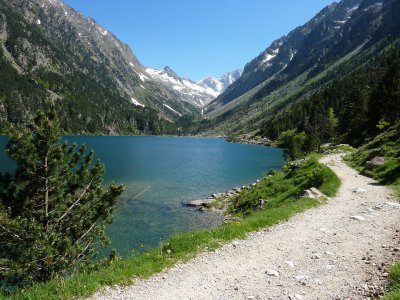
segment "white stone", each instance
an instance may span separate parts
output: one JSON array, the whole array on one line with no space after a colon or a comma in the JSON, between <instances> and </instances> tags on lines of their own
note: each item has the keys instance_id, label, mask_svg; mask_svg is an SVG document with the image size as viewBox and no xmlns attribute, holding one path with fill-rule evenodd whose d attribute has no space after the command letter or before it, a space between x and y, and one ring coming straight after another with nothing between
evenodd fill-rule
<instances>
[{"instance_id":1,"label":"white stone","mask_svg":"<svg viewBox=\"0 0 400 300\"><path fill-rule=\"evenodd\" d=\"M305 275L298 275L293 277L298 281L304 281L309 279L309 277Z\"/></svg>"},{"instance_id":2,"label":"white stone","mask_svg":"<svg viewBox=\"0 0 400 300\"><path fill-rule=\"evenodd\" d=\"M400 208L400 203L392 202L386 202L385 204L392 207L399 208Z\"/></svg>"},{"instance_id":3,"label":"white stone","mask_svg":"<svg viewBox=\"0 0 400 300\"><path fill-rule=\"evenodd\" d=\"M285 262L289 267L293 269L295 265L295 263L291 261L285 261Z\"/></svg>"},{"instance_id":4,"label":"white stone","mask_svg":"<svg viewBox=\"0 0 400 300\"><path fill-rule=\"evenodd\" d=\"M352 215L354 216L350 216L350 218L356 220L360 221L364 221L366 219L364 217L357 215Z\"/></svg>"},{"instance_id":5,"label":"white stone","mask_svg":"<svg viewBox=\"0 0 400 300\"><path fill-rule=\"evenodd\" d=\"M240 243L238 240L234 240L232 243L233 247L237 247Z\"/></svg>"},{"instance_id":6,"label":"white stone","mask_svg":"<svg viewBox=\"0 0 400 300\"><path fill-rule=\"evenodd\" d=\"M363 193L367 192L367 190L362 188L357 188L353 189L353 192L356 193Z\"/></svg>"},{"instance_id":7,"label":"white stone","mask_svg":"<svg viewBox=\"0 0 400 300\"><path fill-rule=\"evenodd\" d=\"M312 259L320 259L321 258L321 254L319 253L313 253L311 256Z\"/></svg>"},{"instance_id":8,"label":"white stone","mask_svg":"<svg viewBox=\"0 0 400 300\"><path fill-rule=\"evenodd\" d=\"M328 264L327 266L326 264L326 270L329 270L333 269L335 265Z\"/></svg>"},{"instance_id":9,"label":"white stone","mask_svg":"<svg viewBox=\"0 0 400 300\"><path fill-rule=\"evenodd\" d=\"M266 273L268 276L279 277L279 272L275 270L267 270Z\"/></svg>"}]
</instances>

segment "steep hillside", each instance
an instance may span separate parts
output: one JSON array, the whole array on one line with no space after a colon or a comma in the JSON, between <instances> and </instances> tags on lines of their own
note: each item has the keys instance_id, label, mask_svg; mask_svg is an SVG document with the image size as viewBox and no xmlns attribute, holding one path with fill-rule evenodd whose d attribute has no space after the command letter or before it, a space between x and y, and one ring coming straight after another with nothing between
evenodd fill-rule
<instances>
[{"instance_id":1,"label":"steep hillside","mask_svg":"<svg viewBox=\"0 0 400 300\"><path fill-rule=\"evenodd\" d=\"M369 0L360 1L354 0L344 0L339 3L334 3L323 10L309 22L276 41L256 58L246 65L242 76L222 94L208 106L207 112L208 122L202 122L199 131L207 130L205 134L225 134L256 133L266 122L284 109L307 99L316 92L324 89L331 81L350 74L380 56L383 50L395 41L400 34L400 23L398 19L400 12L400 1L396 0L377 1Z\"/></svg>"},{"instance_id":2,"label":"steep hillside","mask_svg":"<svg viewBox=\"0 0 400 300\"><path fill-rule=\"evenodd\" d=\"M72 133L104 133L109 134L126 133L166 133L175 131L175 126L171 123L178 115L196 113L196 108L189 103L180 101L176 96L157 82L151 79L128 46L120 41L111 33L99 25L92 19L86 18L59 0L0 0L0 62L2 66L0 89L2 97L0 109L0 120L4 123L23 124L31 119L34 111L43 105L44 99L51 98L55 103L65 130Z\"/></svg>"}]
</instances>

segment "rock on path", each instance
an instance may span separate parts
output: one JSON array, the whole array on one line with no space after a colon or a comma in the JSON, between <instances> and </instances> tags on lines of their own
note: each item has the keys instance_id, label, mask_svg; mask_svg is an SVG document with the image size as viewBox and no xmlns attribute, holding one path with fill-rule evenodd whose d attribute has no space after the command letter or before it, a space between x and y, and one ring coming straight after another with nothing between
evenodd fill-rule
<instances>
[{"instance_id":1,"label":"rock on path","mask_svg":"<svg viewBox=\"0 0 400 300\"><path fill-rule=\"evenodd\" d=\"M342 184L337 197L330 199L328 203L296 215L287 222L248 235L247 239L233 245L229 244L214 252L204 253L189 262L175 266L146 280L138 280L133 286L108 288L94 295L91 299L260 299L364 299L380 292L378 287L386 283L386 267L394 258L397 252L392 249L399 249L400 209L387 200L392 198L390 190L377 184L371 179L360 175L343 163L339 155L328 155L321 160L331 167L341 179ZM367 191L362 193L355 193L356 189ZM351 218L358 215L362 218Z\"/></svg>"}]
</instances>

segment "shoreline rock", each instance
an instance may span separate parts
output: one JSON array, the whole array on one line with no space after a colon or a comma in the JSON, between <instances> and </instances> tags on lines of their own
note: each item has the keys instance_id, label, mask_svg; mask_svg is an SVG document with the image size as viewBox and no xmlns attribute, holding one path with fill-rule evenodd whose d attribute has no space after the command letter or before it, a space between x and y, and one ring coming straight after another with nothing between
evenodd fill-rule
<instances>
[{"instance_id":1,"label":"shoreline rock","mask_svg":"<svg viewBox=\"0 0 400 300\"><path fill-rule=\"evenodd\" d=\"M201 207L199 206L206 207L208 206L217 200L214 198L210 198L212 199L204 199L192 200L185 202L185 205L195 207Z\"/></svg>"}]
</instances>

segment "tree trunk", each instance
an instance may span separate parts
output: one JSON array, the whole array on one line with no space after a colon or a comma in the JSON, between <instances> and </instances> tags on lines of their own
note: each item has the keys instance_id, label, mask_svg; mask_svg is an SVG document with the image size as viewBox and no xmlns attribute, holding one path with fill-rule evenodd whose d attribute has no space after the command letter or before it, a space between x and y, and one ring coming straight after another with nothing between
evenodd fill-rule
<instances>
[{"instance_id":1,"label":"tree trunk","mask_svg":"<svg viewBox=\"0 0 400 300\"><path fill-rule=\"evenodd\" d=\"M49 189L48 184L49 186L48 168L48 158L46 154L45 159L44 165L45 167L45 193L44 197L45 205L45 223L46 233L48 230L49 221L48 218L49 212Z\"/></svg>"}]
</instances>

